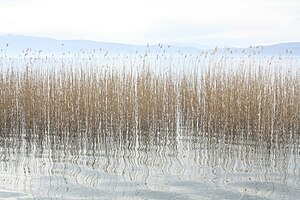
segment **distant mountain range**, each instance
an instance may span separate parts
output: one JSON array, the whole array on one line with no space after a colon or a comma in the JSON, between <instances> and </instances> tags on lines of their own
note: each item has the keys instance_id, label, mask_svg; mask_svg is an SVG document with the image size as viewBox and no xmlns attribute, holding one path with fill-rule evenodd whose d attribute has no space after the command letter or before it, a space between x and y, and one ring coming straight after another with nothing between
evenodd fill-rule
<instances>
[{"instance_id":1,"label":"distant mountain range","mask_svg":"<svg viewBox=\"0 0 300 200\"><path fill-rule=\"evenodd\" d=\"M149 45L136 45L115 43L101 42L86 40L58 40L49 38L14 35L5 35L0 37L0 49L8 55L16 55L26 53L26 49L30 48L32 51L39 52L39 51L45 54L59 54L71 52L72 53L77 53L81 51L90 52L94 51L99 52L99 51L113 53L133 53L137 52L142 53L180 53L198 53L204 50L214 51L199 45L192 45L188 46L172 44L172 45L167 44ZM282 43L271 45L248 48L230 48L230 51L226 48L222 48L221 52L231 51L231 52L239 54L245 52L243 53L259 52L264 55L285 55L291 53L293 55L300 56L300 42L291 42L289 43Z\"/></svg>"},{"instance_id":2,"label":"distant mountain range","mask_svg":"<svg viewBox=\"0 0 300 200\"><path fill-rule=\"evenodd\" d=\"M36 51L40 51L44 53L59 54L70 52L77 53L81 51L90 52L95 51L100 52L98 51L113 53L133 53L137 52L142 53L146 52L153 53L176 53L180 52L195 53L199 52L199 49L192 47L185 46L163 45L136 45L116 43L101 42L86 40L58 40L50 38L38 37L25 36L13 35L5 35L0 37L0 48L6 51L7 54L12 54L21 53L25 50L29 48Z\"/></svg>"}]
</instances>

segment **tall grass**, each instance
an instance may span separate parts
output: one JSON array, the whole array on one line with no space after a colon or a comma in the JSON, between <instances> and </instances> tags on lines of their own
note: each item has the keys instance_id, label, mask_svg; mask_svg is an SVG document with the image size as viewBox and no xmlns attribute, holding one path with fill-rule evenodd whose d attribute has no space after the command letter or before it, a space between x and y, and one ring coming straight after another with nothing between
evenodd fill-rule
<instances>
[{"instance_id":1,"label":"tall grass","mask_svg":"<svg viewBox=\"0 0 300 200\"><path fill-rule=\"evenodd\" d=\"M153 62L145 55L134 61L126 62L121 67L113 62L107 65L89 58L86 65L82 62L78 62L50 59L35 63L24 58L22 66L14 66L10 60L2 60L2 67L0 73L0 128L2 133L13 132L31 134L36 132L40 133L59 134L64 132L73 133L84 131L93 132L101 130L120 131L145 130L145 132L175 131L184 126L208 133L259 134L269 137L275 134L279 135L292 131L300 132L300 83L299 68L293 68L289 61L244 59L208 58L199 56L195 59L185 56L178 65L187 67L177 71L174 62L165 63L166 57L153 58L158 65L153 67Z\"/></svg>"}]
</instances>

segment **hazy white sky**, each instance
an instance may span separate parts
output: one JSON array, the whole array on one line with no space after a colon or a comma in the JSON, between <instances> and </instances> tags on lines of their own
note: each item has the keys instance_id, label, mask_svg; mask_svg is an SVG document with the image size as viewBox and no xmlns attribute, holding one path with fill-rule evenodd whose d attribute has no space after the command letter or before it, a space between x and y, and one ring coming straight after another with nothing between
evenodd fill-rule
<instances>
[{"instance_id":1,"label":"hazy white sky","mask_svg":"<svg viewBox=\"0 0 300 200\"><path fill-rule=\"evenodd\" d=\"M267 44L292 41L300 41L300 0L294 0L109 0L105 1L99 0L0 0L0 34L18 34L51 37L61 39L87 39L101 41L140 44L166 42L191 43L210 45L248 46L258 44Z\"/></svg>"}]
</instances>

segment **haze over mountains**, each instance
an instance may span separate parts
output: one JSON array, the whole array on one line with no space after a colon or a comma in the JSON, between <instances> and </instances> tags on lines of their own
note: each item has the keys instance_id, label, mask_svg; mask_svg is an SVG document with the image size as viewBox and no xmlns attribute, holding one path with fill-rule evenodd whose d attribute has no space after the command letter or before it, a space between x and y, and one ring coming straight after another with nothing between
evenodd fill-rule
<instances>
[{"instance_id":1,"label":"haze over mountains","mask_svg":"<svg viewBox=\"0 0 300 200\"><path fill-rule=\"evenodd\" d=\"M77 53L81 51L90 52L96 50L97 52L100 51L112 53L135 53L136 51L140 53L144 52L149 51L153 53L177 53L180 51L190 53L196 53L200 50L194 47L180 46L167 45L163 46L159 45L136 45L116 43L101 42L86 40L58 40L50 38L38 37L25 36L13 35L6 35L4 36L0 36L0 48L6 51L7 54L13 54L20 53L24 50L29 48L37 51L41 50L43 53L60 54L68 52ZM8 47L5 46L8 44Z\"/></svg>"},{"instance_id":2,"label":"haze over mountains","mask_svg":"<svg viewBox=\"0 0 300 200\"><path fill-rule=\"evenodd\" d=\"M77 53L81 51L90 52L96 50L97 52L100 51L112 53L133 53L137 52L142 53L146 52L153 53L177 53L181 52L186 53L198 53L204 50L210 50L210 48L203 46L195 44L188 44L186 47L183 43L179 45L175 43L170 45L169 44L157 45L136 45L115 43L101 42L92 41L86 40L58 40L50 38L38 37L25 36L17 35L5 35L0 37L0 49L8 55L16 55L20 54L25 51L29 48L37 52L41 51L44 54L61 54L65 52ZM252 48L230 48L232 52L236 53L249 52L253 49L253 51L260 51L260 54L265 55L283 55L292 53L293 56L300 56L300 42L292 42L288 43L282 43L271 45ZM226 48L222 48L221 52L226 50Z\"/></svg>"}]
</instances>

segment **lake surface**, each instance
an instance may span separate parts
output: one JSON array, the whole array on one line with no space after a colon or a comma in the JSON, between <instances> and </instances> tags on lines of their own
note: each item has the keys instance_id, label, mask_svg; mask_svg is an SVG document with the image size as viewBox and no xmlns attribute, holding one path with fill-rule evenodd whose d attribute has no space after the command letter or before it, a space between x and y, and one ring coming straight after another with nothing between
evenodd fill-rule
<instances>
[{"instance_id":1,"label":"lake surface","mask_svg":"<svg viewBox=\"0 0 300 200\"><path fill-rule=\"evenodd\" d=\"M224 134L203 133L195 130L190 130L183 127L175 131L147 132L140 131L126 132L104 130L91 133L69 133L53 134L45 132L41 133L16 133L1 131L0 138L0 199L6 199L290 199L300 199L300 134L294 132L282 137L280 133L265 137L240 132Z\"/></svg>"}]
</instances>

